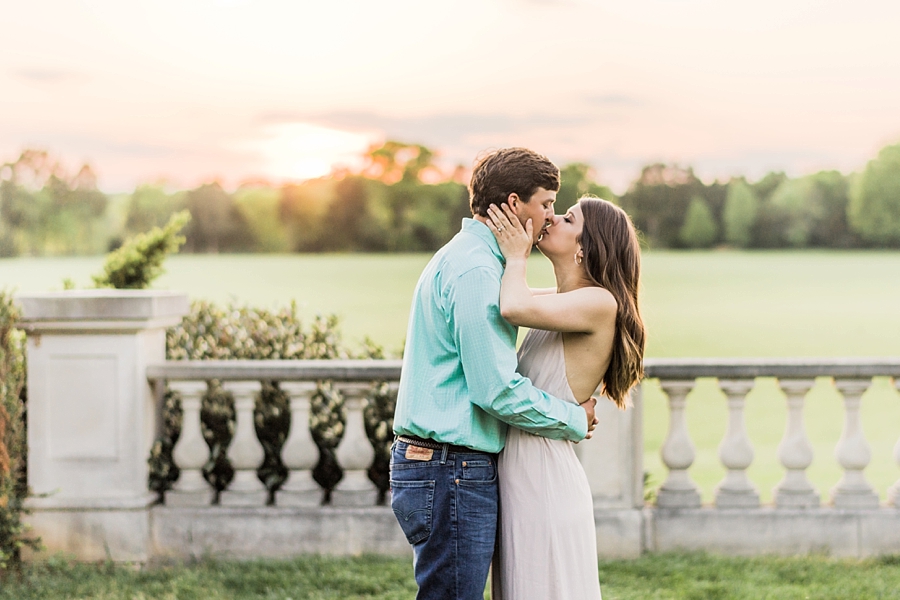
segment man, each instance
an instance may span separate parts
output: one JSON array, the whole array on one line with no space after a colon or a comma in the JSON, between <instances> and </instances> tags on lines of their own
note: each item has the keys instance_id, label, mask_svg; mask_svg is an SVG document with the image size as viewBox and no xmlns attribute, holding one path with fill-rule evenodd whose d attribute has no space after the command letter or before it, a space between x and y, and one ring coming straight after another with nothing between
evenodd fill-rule
<instances>
[{"instance_id":1,"label":"man","mask_svg":"<svg viewBox=\"0 0 900 600\"><path fill-rule=\"evenodd\" d=\"M414 573L419 589L417 600L448 599L481 600L495 544L498 507L496 455L503 447L508 424L545 437L578 441L588 437L594 426L594 398L579 406L545 394L516 372L516 329L500 316L499 296L504 260L493 234L485 224L488 205L507 203L523 225L530 219L534 225L535 242L550 221L559 184L559 169L545 157L523 148L509 148L490 153L476 164L470 186L470 202L473 218L463 220L462 230L432 258L420 277L414 293L394 422L395 441L391 461L392 508L414 551Z\"/></svg>"}]
</instances>

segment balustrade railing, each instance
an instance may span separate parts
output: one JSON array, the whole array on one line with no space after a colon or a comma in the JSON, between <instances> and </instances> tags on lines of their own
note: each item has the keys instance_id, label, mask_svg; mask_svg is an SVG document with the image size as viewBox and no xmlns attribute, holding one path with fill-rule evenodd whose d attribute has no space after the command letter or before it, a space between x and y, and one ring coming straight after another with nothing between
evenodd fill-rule
<instances>
[{"instance_id":1,"label":"balustrade railing","mask_svg":"<svg viewBox=\"0 0 900 600\"><path fill-rule=\"evenodd\" d=\"M323 503L323 488L314 480L313 469L317 462L318 449L309 426L311 399L318 389L317 382L330 381L342 399L346 419L334 456L343 472L339 482L330 492L330 503L335 506L371 506L376 504L380 492L368 475L375 453L365 429L364 410L374 389L373 382L391 381L390 390L395 394L401 363L395 360L339 360L317 361L292 360L288 361L172 361L148 368L148 378L160 385L166 384L181 397L183 416L181 433L171 456L181 471L180 477L164 495L165 504L173 506L199 506L213 504L216 490L204 478L202 470L210 458L210 450L201 432L201 403L209 387L207 382L217 381L234 400L235 413L234 434L225 454L234 472L232 480L218 495L220 506L264 506L271 495L256 473L265 458L263 446L257 435L254 419L254 407L262 391L261 381L275 381L290 400L291 426L279 456L289 473L274 495L274 503L280 506L314 506Z\"/></svg>"},{"instance_id":2,"label":"balustrade railing","mask_svg":"<svg viewBox=\"0 0 900 600\"><path fill-rule=\"evenodd\" d=\"M786 398L787 417L777 456L785 473L772 492L776 508L811 508L820 505L819 493L806 475L814 457L804 422L804 403L817 377L830 376L845 405L843 430L834 455L844 474L831 490L831 502L838 508L877 508L879 496L862 474L873 454L860 425L861 400L875 376L900 377L900 360L825 359L717 360L684 360L654 359L646 362L647 377L657 379L668 398L669 426L660 454L669 473L656 494L659 508L700 508L702 494L690 474L696 451L684 416L689 396L699 377L715 377L727 403L727 427L717 453L726 474L714 491L714 503L717 508L752 509L760 506L760 493L747 474L754 459L754 448L747 431L744 415L746 400L758 377L775 377ZM346 425L334 455L344 474L329 495L334 506L369 506L375 504L379 492L368 473L376 453L366 434L363 413L374 381L388 381L394 394L400 371L400 361L178 361L148 368L149 379L166 383L181 395L184 414L182 432L172 455L182 474L165 496L166 505L193 506L210 504L215 494L201 473L210 451L200 432L200 407L207 380L218 380L234 396L236 416L235 432L226 454L235 472L232 482L219 495L222 506L259 506L266 503L266 489L255 473L263 459L263 448L254 430L253 409L262 381L277 381L290 399L291 427L280 456L289 474L274 496L276 504L284 506L311 506L321 503L323 495L311 472L317 461L317 449L309 428L310 402L318 381L330 380L344 399ZM888 492L889 504L900 507L900 479ZM900 438L893 450L893 458L900 464Z\"/></svg>"},{"instance_id":3,"label":"balustrade railing","mask_svg":"<svg viewBox=\"0 0 900 600\"><path fill-rule=\"evenodd\" d=\"M831 490L830 499L835 508L863 509L879 507L879 495L862 473L872 459L872 452L861 425L860 412L862 397L873 384L873 377L890 377L900 390L900 359L774 359L672 360L647 360L646 371L648 377L659 379L662 390L667 395L670 412L669 428L660 453L669 474L658 493L657 505L661 508L695 508L701 505L699 489L688 474L696 455L685 417L687 399L699 377L715 377L728 402L727 429L719 447L719 458L727 473L715 492L715 506L722 508L753 508L759 506L759 494L746 473L754 458L753 446L747 434L744 419L745 399L758 377L776 377L787 399L787 420L784 435L778 448L778 457L785 470L784 479L773 489L774 505L780 508L808 508L820 505L819 493L810 482L806 472L813 460L813 450L805 431L803 408L806 397L819 377L830 377L836 390L842 396L844 408L843 431L833 453L844 474ZM900 480L888 492L888 504L900 507ZM893 459L900 464L900 439L893 449Z\"/></svg>"}]
</instances>

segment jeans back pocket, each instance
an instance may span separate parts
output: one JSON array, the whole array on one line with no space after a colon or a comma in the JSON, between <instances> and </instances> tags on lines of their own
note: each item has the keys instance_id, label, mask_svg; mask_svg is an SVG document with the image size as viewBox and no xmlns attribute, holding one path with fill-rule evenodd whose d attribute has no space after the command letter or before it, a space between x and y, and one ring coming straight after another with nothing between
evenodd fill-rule
<instances>
[{"instance_id":1,"label":"jeans back pocket","mask_svg":"<svg viewBox=\"0 0 900 600\"><path fill-rule=\"evenodd\" d=\"M435 483L434 480L413 481L391 480L392 493L391 500L391 507L409 543L416 544L427 539L431 533Z\"/></svg>"}]
</instances>

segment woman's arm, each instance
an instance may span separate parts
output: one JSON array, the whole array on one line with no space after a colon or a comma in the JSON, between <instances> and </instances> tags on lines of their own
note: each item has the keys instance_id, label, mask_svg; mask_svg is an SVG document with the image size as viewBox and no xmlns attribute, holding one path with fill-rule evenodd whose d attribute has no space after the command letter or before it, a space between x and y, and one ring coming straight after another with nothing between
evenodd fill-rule
<instances>
[{"instance_id":1,"label":"woman's arm","mask_svg":"<svg viewBox=\"0 0 900 600\"><path fill-rule=\"evenodd\" d=\"M553 294L557 293L557 288L529 288L533 295L540 295Z\"/></svg>"},{"instance_id":2,"label":"woman's arm","mask_svg":"<svg viewBox=\"0 0 900 600\"><path fill-rule=\"evenodd\" d=\"M489 210L489 226L495 236L507 262L501 282L500 305L501 315L514 325L564 332L592 332L602 325L606 325L609 318L616 319L616 301L607 290L597 287L586 287L564 293L535 294L527 285L527 257L531 250L533 225L529 219L524 229L514 215L507 215L492 206Z\"/></svg>"},{"instance_id":3,"label":"woman's arm","mask_svg":"<svg viewBox=\"0 0 900 600\"><path fill-rule=\"evenodd\" d=\"M606 324L608 319L615 319L617 305L614 298L607 290L597 287L586 287L563 293L535 295L528 288L526 282L526 261L522 259L507 259L507 265L501 281L500 308L502 316L514 325L556 331L589 333Z\"/></svg>"}]
</instances>

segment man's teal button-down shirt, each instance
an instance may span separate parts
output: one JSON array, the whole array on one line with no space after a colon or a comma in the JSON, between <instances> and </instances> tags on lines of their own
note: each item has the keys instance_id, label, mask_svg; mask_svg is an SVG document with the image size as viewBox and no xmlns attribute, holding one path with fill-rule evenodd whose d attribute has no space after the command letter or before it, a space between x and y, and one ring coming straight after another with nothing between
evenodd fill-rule
<instances>
[{"instance_id":1,"label":"man's teal button-down shirt","mask_svg":"<svg viewBox=\"0 0 900 600\"><path fill-rule=\"evenodd\" d=\"M504 261L496 240L486 225L473 219L464 219L461 231L432 258L421 275L414 293L394 421L394 433L412 435L492 453L503 449L508 424L548 438L581 441L587 433L586 412L578 406L552 396L534 387L528 379L518 374L515 348L517 329L500 316L499 297Z\"/></svg>"}]
</instances>

